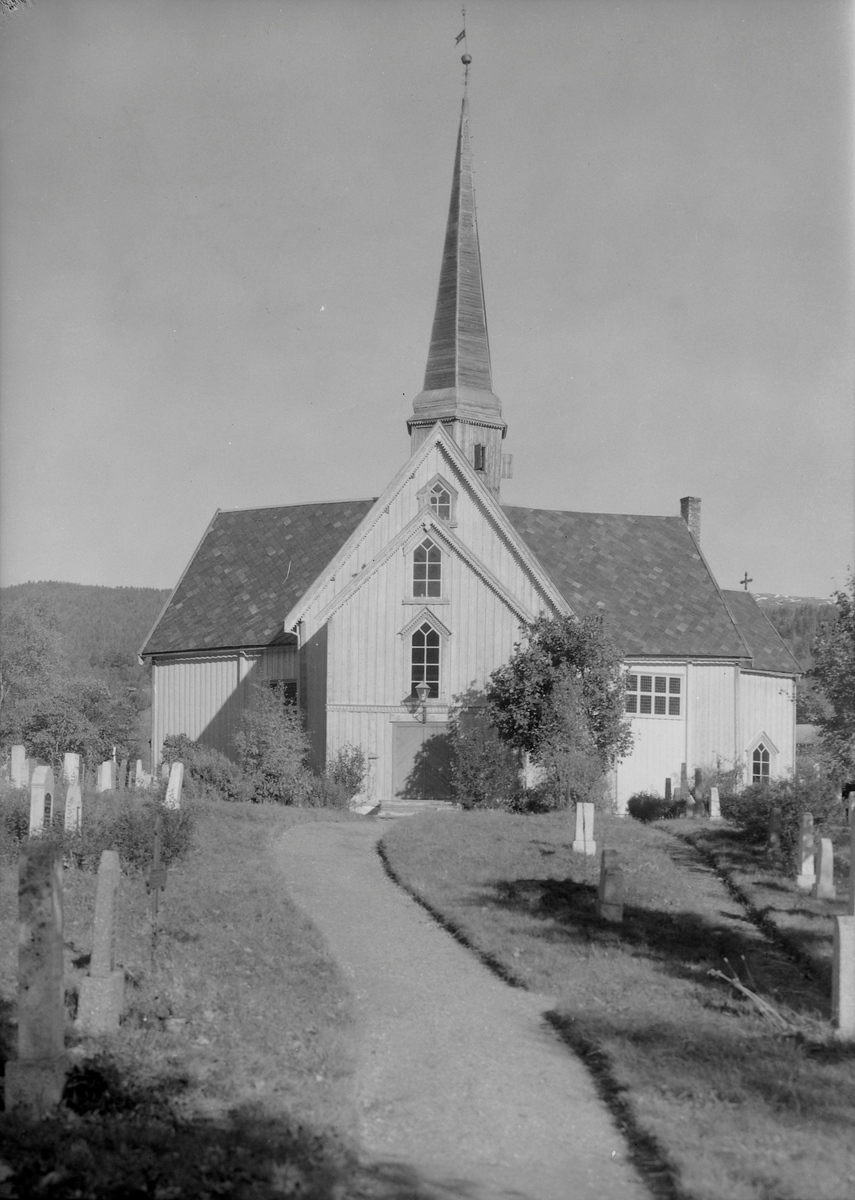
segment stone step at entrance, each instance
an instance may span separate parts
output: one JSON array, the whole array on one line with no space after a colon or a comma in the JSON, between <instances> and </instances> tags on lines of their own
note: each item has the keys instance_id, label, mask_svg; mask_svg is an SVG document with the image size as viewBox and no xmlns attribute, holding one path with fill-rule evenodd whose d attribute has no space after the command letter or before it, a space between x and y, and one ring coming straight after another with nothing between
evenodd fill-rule
<instances>
[{"instance_id":1,"label":"stone step at entrance","mask_svg":"<svg viewBox=\"0 0 855 1200\"><path fill-rule=\"evenodd\" d=\"M446 811L450 812L456 810L458 806L451 802L431 799L427 800L409 800L397 799L382 802L378 816L382 818L390 819L415 815L422 812Z\"/></svg>"}]
</instances>

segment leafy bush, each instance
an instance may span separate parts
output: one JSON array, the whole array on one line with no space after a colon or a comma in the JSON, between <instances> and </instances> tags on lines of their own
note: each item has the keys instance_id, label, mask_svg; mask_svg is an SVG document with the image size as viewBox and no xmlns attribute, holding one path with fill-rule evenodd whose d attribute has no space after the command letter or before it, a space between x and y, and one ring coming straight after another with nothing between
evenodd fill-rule
<instances>
[{"instance_id":1,"label":"leafy bush","mask_svg":"<svg viewBox=\"0 0 855 1200\"><path fill-rule=\"evenodd\" d=\"M627 804L627 809L631 817L641 822L646 823L672 816L674 815L675 805L672 801L667 800L655 793L649 792L639 792L631 796Z\"/></svg>"},{"instance_id":2,"label":"leafy bush","mask_svg":"<svg viewBox=\"0 0 855 1200\"><path fill-rule=\"evenodd\" d=\"M251 797L254 802L273 802L285 804L300 804L315 786L306 764L309 752L309 738L305 731L299 710L287 700L283 688L258 685L253 688L252 703L244 714L243 727L235 739L239 755L251 789Z\"/></svg>"},{"instance_id":3,"label":"leafy bush","mask_svg":"<svg viewBox=\"0 0 855 1200\"><path fill-rule=\"evenodd\" d=\"M123 870L147 870L151 863L156 819L161 816L161 859L166 866L185 856L190 849L197 812L196 805L184 803L180 809L165 808L161 797L143 800L125 793L85 794L83 798L81 829L74 832L64 831L62 806L57 805L50 830L43 835L60 845L67 861L85 871L97 871L102 850L118 849ZM10 794L3 804L3 857L9 859L16 855L18 845L29 836L29 797L22 789Z\"/></svg>"},{"instance_id":4,"label":"leafy bush","mask_svg":"<svg viewBox=\"0 0 855 1200\"><path fill-rule=\"evenodd\" d=\"M367 758L361 747L346 743L340 747L327 765L325 778L332 791L342 796L345 805L362 790L367 771Z\"/></svg>"},{"instance_id":5,"label":"leafy bush","mask_svg":"<svg viewBox=\"0 0 855 1200\"><path fill-rule=\"evenodd\" d=\"M827 778L799 769L794 777L750 786L735 794L721 796L721 810L724 817L738 825L749 840L760 843L767 839L769 819L773 808L780 809L782 822L781 845L786 856L794 853L798 840L802 813L811 812L816 826L833 826L842 820L842 809L837 798L836 790Z\"/></svg>"},{"instance_id":6,"label":"leafy bush","mask_svg":"<svg viewBox=\"0 0 855 1200\"><path fill-rule=\"evenodd\" d=\"M251 786L240 766L219 751L194 742L183 734L166 736L163 746L163 760L171 765L175 761L183 761L185 768L185 787L189 795L204 798L212 797L228 801L246 801L250 799Z\"/></svg>"},{"instance_id":7,"label":"leafy bush","mask_svg":"<svg viewBox=\"0 0 855 1200\"><path fill-rule=\"evenodd\" d=\"M451 781L454 798L465 809L480 807L507 807L520 789L518 755L499 739L497 732L485 715L465 712L459 714L451 726Z\"/></svg>"}]
</instances>

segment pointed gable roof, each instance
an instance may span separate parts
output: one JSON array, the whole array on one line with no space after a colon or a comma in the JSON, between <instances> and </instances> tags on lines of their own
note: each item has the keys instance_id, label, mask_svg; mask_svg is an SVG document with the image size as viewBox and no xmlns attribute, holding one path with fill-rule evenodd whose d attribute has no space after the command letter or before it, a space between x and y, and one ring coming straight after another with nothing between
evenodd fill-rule
<instances>
[{"instance_id":1,"label":"pointed gable roof","mask_svg":"<svg viewBox=\"0 0 855 1200\"><path fill-rule=\"evenodd\" d=\"M437 299L423 390L415 399L412 421L469 418L503 426L500 399L492 392L492 378L475 204L469 125L468 98L464 95L458 134L449 211Z\"/></svg>"},{"instance_id":2,"label":"pointed gable roof","mask_svg":"<svg viewBox=\"0 0 855 1200\"><path fill-rule=\"evenodd\" d=\"M726 604L748 647L752 657L752 667L758 671L776 674L801 674L804 670L752 595L748 591L734 590L724 590L723 594Z\"/></svg>"},{"instance_id":3,"label":"pointed gable roof","mask_svg":"<svg viewBox=\"0 0 855 1200\"><path fill-rule=\"evenodd\" d=\"M373 499L217 512L140 653L144 655L230 648L260 647L283 641L283 618L331 560L371 508Z\"/></svg>"},{"instance_id":4,"label":"pointed gable roof","mask_svg":"<svg viewBox=\"0 0 855 1200\"><path fill-rule=\"evenodd\" d=\"M707 565L682 518L554 511L504 506L504 510L576 614L600 613L606 618L623 654L632 655L749 658L748 652Z\"/></svg>"}]
</instances>

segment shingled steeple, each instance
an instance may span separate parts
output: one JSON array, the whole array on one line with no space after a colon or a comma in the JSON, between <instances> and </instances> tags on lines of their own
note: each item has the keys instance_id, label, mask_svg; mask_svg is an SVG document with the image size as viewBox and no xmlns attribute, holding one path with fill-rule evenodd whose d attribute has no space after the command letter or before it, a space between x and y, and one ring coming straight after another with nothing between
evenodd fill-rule
<instances>
[{"instance_id":1,"label":"shingled steeple","mask_svg":"<svg viewBox=\"0 0 855 1200\"><path fill-rule=\"evenodd\" d=\"M468 98L464 94L458 135L449 211L436 306L423 390L416 397L408 424L413 452L438 420L450 427L450 432L497 497L501 472L501 441L506 431L499 398L493 393L489 347L476 216L470 140Z\"/></svg>"}]
</instances>

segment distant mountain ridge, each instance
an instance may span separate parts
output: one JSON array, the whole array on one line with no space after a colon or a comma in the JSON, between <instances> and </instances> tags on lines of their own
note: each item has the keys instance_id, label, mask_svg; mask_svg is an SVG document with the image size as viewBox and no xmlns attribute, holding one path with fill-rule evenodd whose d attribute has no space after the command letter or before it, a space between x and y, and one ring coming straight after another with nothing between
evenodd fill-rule
<instances>
[{"instance_id":1,"label":"distant mountain ridge","mask_svg":"<svg viewBox=\"0 0 855 1200\"><path fill-rule=\"evenodd\" d=\"M834 601L832 597L824 598L797 596L764 592L757 592L752 594L756 602L763 607L773 605L801 605L820 606L833 605Z\"/></svg>"}]
</instances>

